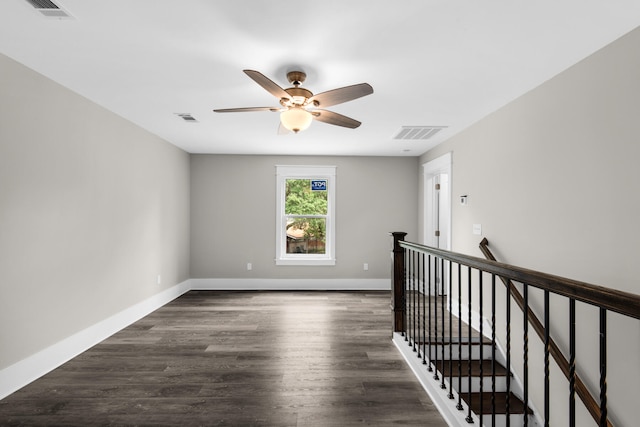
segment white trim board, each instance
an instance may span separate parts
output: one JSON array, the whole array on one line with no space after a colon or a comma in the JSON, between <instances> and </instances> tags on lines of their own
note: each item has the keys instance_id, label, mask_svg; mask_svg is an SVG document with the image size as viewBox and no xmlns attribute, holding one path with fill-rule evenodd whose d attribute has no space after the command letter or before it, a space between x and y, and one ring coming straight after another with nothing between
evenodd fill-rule
<instances>
[{"instance_id":1,"label":"white trim board","mask_svg":"<svg viewBox=\"0 0 640 427\"><path fill-rule=\"evenodd\" d=\"M190 279L191 283L191 290L351 290L391 290L391 283L390 279L280 279L258 279L244 278L240 279L226 278L203 278L199 279Z\"/></svg>"},{"instance_id":2,"label":"white trim board","mask_svg":"<svg viewBox=\"0 0 640 427\"><path fill-rule=\"evenodd\" d=\"M189 279L126 309L67 338L0 371L0 400L53 370L112 335L191 290L358 290L362 291L373 290L391 290L391 279L221 279L209 278L207 279Z\"/></svg>"}]
</instances>

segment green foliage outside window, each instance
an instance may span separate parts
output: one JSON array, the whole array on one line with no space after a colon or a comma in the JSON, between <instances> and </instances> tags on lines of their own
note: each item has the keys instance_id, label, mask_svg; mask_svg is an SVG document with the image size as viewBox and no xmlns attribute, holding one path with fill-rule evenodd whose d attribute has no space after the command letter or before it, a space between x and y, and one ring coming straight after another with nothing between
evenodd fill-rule
<instances>
[{"instance_id":1,"label":"green foliage outside window","mask_svg":"<svg viewBox=\"0 0 640 427\"><path fill-rule=\"evenodd\" d=\"M326 218L318 218L298 217L298 215L327 215L327 191L311 191L311 179L286 179L285 206L285 215L297 215L295 217L290 217L286 227L290 229L303 231L305 240L309 240L317 242L322 242L324 247L326 228Z\"/></svg>"}]
</instances>

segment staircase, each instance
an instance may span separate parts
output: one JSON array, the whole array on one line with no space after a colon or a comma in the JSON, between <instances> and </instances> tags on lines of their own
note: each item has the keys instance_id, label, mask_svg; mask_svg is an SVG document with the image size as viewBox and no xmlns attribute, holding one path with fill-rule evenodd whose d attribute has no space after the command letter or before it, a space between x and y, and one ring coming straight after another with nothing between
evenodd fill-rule
<instances>
[{"instance_id":1,"label":"staircase","mask_svg":"<svg viewBox=\"0 0 640 427\"><path fill-rule=\"evenodd\" d=\"M479 247L487 259L404 241L405 232L393 232L391 301L393 340L433 401L450 425L498 425L549 426L554 425L583 426L589 416L599 427L613 427L616 414L609 414L608 341L608 318L613 312L621 330L634 330L640 317L640 295L498 262L488 250L488 241L484 238ZM635 367L634 359L618 359L614 371L616 384L636 384L636 380L627 377L625 367ZM565 324L568 334L563 341L568 350L566 357L551 335L551 326ZM580 376L576 369L586 359L583 355L598 356L597 366L592 361ZM632 408L617 407L618 415L625 419L633 418ZM586 387L583 377L597 378L598 386ZM513 366L522 376L521 381L509 371Z\"/></svg>"},{"instance_id":2,"label":"staircase","mask_svg":"<svg viewBox=\"0 0 640 427\"><path fill-rule=\"evenodd\" d=\"M408 323L406 332L394 334L394 342L405 358L450 425L480 425L478 414L482 414L482 425L492 426L525 425L525 407L519 385L505 367L505 358L492 343L491 339L481 336L479 331L460 321L458 317L450 315L447 296L426 296L420 289L407 291L407 319L425 319L427 325L417 320L415 325ZM531 408L526 408L528 426L539 426Z\"/></svg>"}]
</instances>

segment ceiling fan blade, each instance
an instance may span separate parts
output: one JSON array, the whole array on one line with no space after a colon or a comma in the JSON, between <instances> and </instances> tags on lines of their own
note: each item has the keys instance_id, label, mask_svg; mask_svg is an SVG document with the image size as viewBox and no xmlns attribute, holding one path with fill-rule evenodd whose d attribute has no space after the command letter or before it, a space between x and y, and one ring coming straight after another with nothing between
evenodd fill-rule
<instances>
[{"instance_id":1,"label":"ceiling fan blade","mask_svg":"<svg viewBox=\"0 0 640 427\"><path fill-rule=\"evenodd\" d=\"M218 113L235 112L245 112L266 111L278 112L282 109L275 107L247 107L245 108L240 108L218 109L214 109L213 111Z\"/></svg>"},{"instance_id":2,"label":"ceiling fan blade","mask_svg":"<svg viewBox=\"0 0 640 427\"><path fill-rule=\"evenodd\" d=\"M362 83L332 90L320 93L310 98L310 102L319 107L326 107L342 103L356 99L373 93L373 89L368 83Z\"/></svg>"},{"instance_id":3,"label":"ceiling fan blade","mask_svg":"<svg viewBox=\"0 0 640 427\"><path fill-rule=\"evenodd\" d=\"M314 119L325 123L344 127L354 129L360 126L361 122L343 115L331 111L325 110L314 110L310 111Z\"/></svg>"},{"instance_id":4,"label":"ceiling fan blade","mask_svg":"<svg viewBox=\"0 0 640 427\"><path fill-rule=\"evenodd\" d=\"M243 70L245 74L246 74L266 90L274 96L279 99L285 98L286 99L290 99L290 95L282 88L277 84L265 76L261 73L257 71L251 70Z\"/></svg>"}]
</instances>

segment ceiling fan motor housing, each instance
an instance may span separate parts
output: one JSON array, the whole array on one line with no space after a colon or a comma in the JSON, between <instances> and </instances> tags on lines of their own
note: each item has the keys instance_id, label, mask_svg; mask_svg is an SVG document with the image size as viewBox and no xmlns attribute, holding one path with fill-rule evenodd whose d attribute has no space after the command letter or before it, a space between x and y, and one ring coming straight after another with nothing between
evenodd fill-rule
<instances>
[{"instance_id":1,"label":"ceiling fan motor housing","mask_svg":"<svg viewBox=\"0 0 640 427\"><path fill-rule=\"evenodd\" d=\"M298 86L303 83L306 79L306 75L304 72L300 71L292 71L287 73L287 78L289 82L295 86Z\"/></svg>"},{"instance_id":2,"label":"ceiling fan motor housing","mask_svg":"<svg viewBox=\"0 0 640 427\"><path fill-rule=\"evenodd\" d=\"M307 100L313 96L312 92L306 89L298 87L292 87L290 88L284 89L286 93L290 95L290 99L281 98L281 104L284 106L288 106L292 105L300 106L305 105Z\"/></svg>"}]
</instances>

